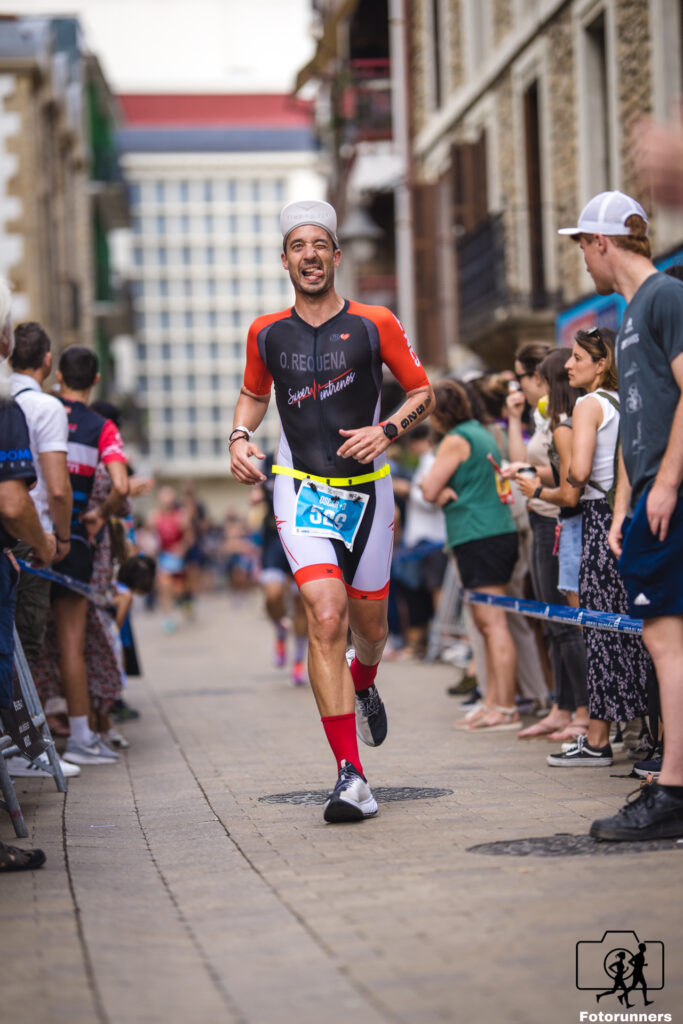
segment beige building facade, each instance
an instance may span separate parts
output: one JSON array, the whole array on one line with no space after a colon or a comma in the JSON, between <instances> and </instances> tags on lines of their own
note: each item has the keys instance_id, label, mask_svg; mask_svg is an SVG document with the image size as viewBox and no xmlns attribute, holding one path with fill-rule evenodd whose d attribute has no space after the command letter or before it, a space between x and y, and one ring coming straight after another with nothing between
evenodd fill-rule
<instances>
[{"instance_id":1,"label":"beige building facade","mask_svg":"<svg viewBox=\"0 0 683 1024\"><path fill-rule=\"evenodd\" d=\"M647 114L669 116L681 97L681 5L678 0L410 0L410 86L413 132L413 174L416 236L432 237L441 275L455 275L455 308L440 308L432 324L420 325L441 335L447 349L460 342L473 349L490 365L505 365L518 342L555 335L557 314L594 290L577 249L556 233L558 228L573 223L590 196L605 189L620 189L636 196L651 213L654 254L663 255L683 244L681 219L653 208L637 179L634 155L638 119Z\"/></svg>"}]
</instances>

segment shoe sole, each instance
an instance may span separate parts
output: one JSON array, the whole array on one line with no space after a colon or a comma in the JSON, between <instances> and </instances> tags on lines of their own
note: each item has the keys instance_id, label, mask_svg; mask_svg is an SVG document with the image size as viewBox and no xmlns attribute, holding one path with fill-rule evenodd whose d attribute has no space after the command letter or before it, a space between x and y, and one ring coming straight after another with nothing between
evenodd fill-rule
<instances>
[{"instance_id":1,"label":"shoe sole","mask_svg":"<svg viewBox=\"0 0 683 1024\"><path fill-rule=\"evenodd\" d=\"M634 768L633 771L636 776L643 779L650 777L654 780L658 779L662 771L650 771L639 769Z\"/></svg>"},{"instance_id":2,"label":"shoe sole","mask_svg":"<svg viewBox=\"0 0 683 1024\"><path fill-rule=\"evenodd\" d=\"M352 804L342 799L336 799L329 802L325 808L323 817L326 822L331 823L351 823L361 821L366 818L375 816L379 810L375 800L365 802L366 809L361 805Z\"/></svg>"},{"instance_id":3,"label":"shoe sole","mask_svg":"<svg viewBox=\"0 0 683 1024\"><path fill-rule=\"evenodd\" d=\"M590 768L609 767L613 765L612 759L588 761L586 760L567 760L550 756L546 759L549 766L569 767L586 767Z\"/></svg>"},{"instance_id":4,"label":"shoe sole","mask_svg":"<svg viewBox=\"0 0 683 1024\"><path fill-rule=\"evenodd\" d=\"M62 757L63 760L80 766L85 765L107 765L119 763L120 758L87 757L86 755L69 754L65 753Z\"/></svg>"}]
</instances>

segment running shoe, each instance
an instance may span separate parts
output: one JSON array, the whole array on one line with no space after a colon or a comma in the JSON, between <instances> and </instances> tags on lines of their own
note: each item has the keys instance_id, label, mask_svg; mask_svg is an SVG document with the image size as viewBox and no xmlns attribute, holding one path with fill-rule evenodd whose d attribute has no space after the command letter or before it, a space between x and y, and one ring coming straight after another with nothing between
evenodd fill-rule
<instances>
[{"instance_id":1,"label":"running shoe","mask_svg":"<svg viewBox=\"0 0 683 1024\"><path fill-rule=\"evenodd\" d=\"M126 749L130 747L129 741L116 729L112 727L106 732L102 734L102 738L111 748Z\"/></svg>"},{"instance_id":2,"label":"running shoe","mask_svg":"<svg viewBox=\"0 0 683 1024\"><path fill-rule=\"evenodd\" d=\"M639 841L666 838L674 838L683 836L683 801L680 797L672 795L667 788L654 783L642 786L624 806L613 817L596 820L591 826L590 835L593 839L620 841L634 840Z\"/></svg>"},{"instance_id":3,"label":"running shoe","mask_svg":"<svg viewBox=\"0 0 683 1024\"><path fill-rule=\"evenodd\" d=\"M339 823L359 821L375 815L378 809L377 803L364 777L350 761L342 760L335 789L328 796L324 809L324 820L329 823Z\"/></svg>"},{"instance_id":4,"label":"running shoe","mask_svg":"<svg viewBox=\"0 0 683 1024\"><path fill-rule=\"evenodd\" d=\"M355 699L356 731L358 736L366 745L375 747L380 745L386 738L388 726L386 710L374 683L368 689L356 692Z\"/></svg>"},{"instance_id":5,"label":"running shoe","mask_svg":"<svg viewBox=\"0 0 683 1024\"><path fill-rule=\"evenodd\" d=\"M50 761L44 752L34 760L30 762L20 755L16 755L6 759L6 763L11 776L15 778L52 778L53 776L50 770ZM75 764L70 764L60 759L60 764L64 778L80 776L80 768Z\"/></svg>"},{"instance_id":6,"label":"running shoe","mask_svg":"<svg viewBox=\"0 0 683 1024\"><path fill-rule=\"evenodd\" d=\"M294 686L301 686L306 685L307 681L306 672L303 661L293 663L291 676Z\"/></svg>"},{"instance_id":7,"label":"running shoe","mask_svg":"<svg viewBox=\"0 0 683 1024\"><path fill-rule=\"evenodd\" d=\"M596 767L611 766L613 762L612 749L609 743L605 746L600 748L595 748L589 745L584 736L579 736L575 743L571 744L567 750L547 757L547 762L549 766L588 767Z\"/></svg>"},{"instance_id":8,"label":"running shoe","mask_svg":"<svg viewBox=\"0 0 683 1024\"><path fill-rule=\"evenodd\" d=\"M120 759L119 754L109 748L98 734L92 744L78 744L70 737L67 741L66 748L63 756L63 760L80 765L107 765L115 763Z\"/></svg>"}]
</instances>

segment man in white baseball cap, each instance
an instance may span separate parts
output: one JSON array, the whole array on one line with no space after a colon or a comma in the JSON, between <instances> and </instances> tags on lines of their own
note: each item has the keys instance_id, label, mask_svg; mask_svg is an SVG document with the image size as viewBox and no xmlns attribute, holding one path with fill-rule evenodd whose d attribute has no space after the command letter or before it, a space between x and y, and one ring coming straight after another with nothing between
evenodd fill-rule
<instances>
[{"instance_id":1,"label":"man in white baseball cap","mask_svg":"<svg viewBox=\"0 0 683 1024\"><path fill-rule=\"evenodd\" d=\"M637 200L617 191L598 194L585 206L575 227L560 229L580 244L587 268L600 294L620 293L628 303L615 343L619 376L621 449L617 491L609 539L628 593L630 615L643 619L643 639L655 664L660 693L664 731L664 755L658 783L644 787L637 799L625 805L614 817L594 821L590 834L600 840L642 840L683 836L683 583L680 570L683 550L683 283L657 270L651 259L647 217Z\"/></svg>"},{"instance_id":2,"label":"man in white baseball cap","mask_svg":"<svg viewBox=\"0 0 683 1024\"><path fill-rule=\"evenodd\" d=\"M333 207L328 202L317 200L295 201L288 204L282 209L280 216L280 226L283 237L283 249L286 248L287 238L293 229L306 225L311 225L323 228L330 236L333 242L335 250L340 249L337 234L337 215Z\"/></svg>"}]
</instances>

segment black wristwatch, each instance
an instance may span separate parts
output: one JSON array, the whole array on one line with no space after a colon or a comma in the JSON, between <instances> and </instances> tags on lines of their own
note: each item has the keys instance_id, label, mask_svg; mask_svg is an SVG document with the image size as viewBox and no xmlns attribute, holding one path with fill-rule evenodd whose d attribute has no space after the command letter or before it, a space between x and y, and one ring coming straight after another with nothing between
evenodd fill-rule
<instances>
[{"instance_id":1,"label":"black wristwatch","mask_svg":"<svg viewBox=\"0 0 683 1024\"><path fill-rule=\"evenodd\" d=\"M391 442L395 441L398 436L398 428L391 422L387 421L387 422L379 424L382 428L385 435L389 440Z\"/></svg>"},{"instance_id":2,"label":"black wristwatch","mask_svg":"<svg viewBox=\"0 0 683 1024\"><path fill-rule=\"evenodd\" d=\"M543 486L541 485L536 488L533 495L534 499L539 499L542 491L543 490Z\"/></svg>"}]
</instances>

